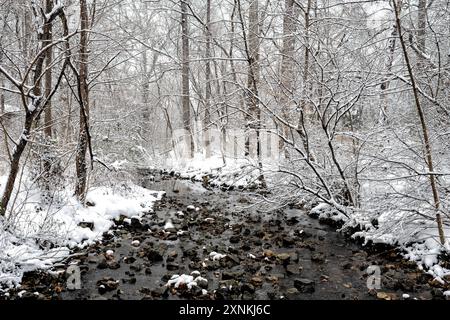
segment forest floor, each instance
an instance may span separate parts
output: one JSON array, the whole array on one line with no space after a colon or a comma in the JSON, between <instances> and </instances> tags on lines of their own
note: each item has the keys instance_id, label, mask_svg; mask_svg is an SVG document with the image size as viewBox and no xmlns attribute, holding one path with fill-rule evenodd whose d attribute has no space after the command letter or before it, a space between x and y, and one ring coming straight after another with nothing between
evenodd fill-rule
<instances>
[{"instance_id":1,"label":"forest floor","mask_svg":"<svg viewBox=\"0 0 450 320\"><path fill-rule=\"evenodd\" d=\"M415 263L404 260L395 249L387 247L363 247L328 225L310 217L301 209L289 208L270 214L261 214L252 204L258 200L251 193L242 191L221 191L217 189L206 189L201 184L164 175L153 181L146 181L144 186L156 190L165 190L166 196L155 204L154 212L146 215L140 220L135 219L128 223L122 220L116 222L112 232L100 242L85 249L78 249L73 256L55 267L50 272L42 271L29 272L24 275L21 286L9 292L9 297L4 296L0 299L210 299L438 299L445 299L444 292L449 289L419 269ZM77 265L81 271L81 290L67 291L65 271L69 265ZM378 289L368 290L368 267L374 265L380 268L381 283Z\"/></svg>"}]
</instances>

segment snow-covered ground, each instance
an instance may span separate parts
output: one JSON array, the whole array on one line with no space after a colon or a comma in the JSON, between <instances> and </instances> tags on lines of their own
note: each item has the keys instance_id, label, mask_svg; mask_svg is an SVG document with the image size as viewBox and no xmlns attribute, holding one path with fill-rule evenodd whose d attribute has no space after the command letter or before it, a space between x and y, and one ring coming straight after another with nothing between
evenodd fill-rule
<instances>
[{"instance_id":1,"label":"snow-covered ground","mask_svg":"<svg viewBox=\"0 0 450 320\"><path fill-rule=\"evenodd\" d=\"M14 192L14 206L10 208L9 213L5 219L0 220L0 285L12 286L19 284L24 272L41 268L43 269L50 268L52 264L68 256L71 248L87 246L101 239L103 234L113 226L113 220L121 216L138 218L147 213L152 211L153 204L162 196L163 192L151 191L129 183L121 183L113 187L104 187L94 188L88 192L87 199L88 207L82 207L69 190L63 190L58 198L63 200L57 204L46 206L40 206L40 190L25 177L22 181L20 189ZM0 195L2 193L7 177L0 177Z\"/></svg>"}]
</instances>

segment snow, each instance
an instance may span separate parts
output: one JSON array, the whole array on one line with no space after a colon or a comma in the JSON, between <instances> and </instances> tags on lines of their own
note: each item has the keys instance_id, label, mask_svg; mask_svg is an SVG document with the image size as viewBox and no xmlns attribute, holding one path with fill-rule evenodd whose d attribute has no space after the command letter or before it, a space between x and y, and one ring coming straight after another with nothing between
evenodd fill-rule
<instances>
[{"instance_id":1,"label":"snow","mask_svg":"<svg viewBox=\"0 0 450 320\"><path fill-rule=\"evenodd\" d=\"M169 219L166 223L165 222L164 229L168 230L166 229L173 229L175 228L171 220Z\"/></svg>"},{"instance_id":2,"label":"snow","mask_svg":"<svg viewBox=\"0 0 450 320\"><path fill-rule=\"evenodd\" d=\"M326 220L330 219L334 221L346 221L347 217L343 214L337 210L335 206L332 206L326 203L319 203L319 204L311 209L309 213L312 216L320 218L318 219L322 219Z\"/></svg>"},{"instance_id":3,"label":"snow","mask_svg":"<svg viewBox=\"0 0 450 320\"><path fill-rule=\"evenodd\" d=\"M192 276L197 277L201 275L201 273L199 271L195 270L196 271L192 271L191 274Z\"/></svg>"},{"instance_id":4,"label":"snow","mask_svg":"<svg viewBox=\"0 0 450 320\"><path fill-rule=\"evenodd\" d=\"M22 111L22 109L17 105L15 105L5 104L4 109L5 113L17 113Z\"/></svg>"},{"instance_id":5,"label":"snow","mask_svg":"<svg viewBox=\"0 0 450 320\"><path fill-rule=\"evenodd\" d=\"M258 178L261 172L257 169L257 161L250 159L238 159L225 157L225 164L222 155L215 155L209 158L205 158L202 154L196 153L193 158L189 160L171 159L167 160L164 165L167 171L173 171L179 174L183 178L190 179L204 183L204 177L208 175L208 184L214 186L219 186L223 185L239 187L247 187L251 185L259 184ZM278 165L277 161L268 159L263 162L263 169L267 171L273 171ZM189 210L194 210L197 208L193 208Z\"/></svg>"},{"instance_id":6,"label":"snow","mask_svg":"<svg viewBox=\"0 0 450 320\"><path fill-rule=\"evenodd\" d=\"M19 292L18 295L21 299L22 297L27 291L25 290L23 290Z\"/></svg>"},{"instance_id":7,"label":"snow","mask_svg":"<svg viewBox=\"0 0 450 320\"><path fill-rule=\"evenodd\" d=\"M100 187L91 189L87 195L87 200L95 206L83 207L72 194L71 190L63 190L60 198L65 199L62 203L48 207L40 206L40 192L36 185L24 175L22 186L19 191L15 190L12 198L16 198L14 207L9 206L7 217L8 224L0 219L0 229L4 230L7 225L10 231L0 232L0 286L12 287L19 284L24 272L40 269L50 269L56 261L60 261L69 255L72 248L83 248L101 240L103 233L107 232L113 225L113 220L121 216L130 217L141 217L146 213L152 211L153 204L162 197L163 192L157 192L145 189L130 183L114 187ZM2 195L7 178L3 175L0 179L0 193ZM93 230L79 226L81 222L93 222ZM53 244L52 250L41 244L46 242ZM113 254L112 250L105 253Z\"/></svg>"},{"instance_id":8,"label":"snow","mask_svg":"<svg viewBox=\"0 0 450 320\"><path fill-rule=\"evenodd\" d=\"M188 275L184 274L180 275L174 274L171 278L167 283L166 286L178 288L181 286L186 286L189 290L193 288L191 287L197 286L197 282L194 281L194 277L192 275Z\"/></svg>"},{"instance_id":9,"label":"snow","mask_svg":"<svg viewBox=\"0 0 450 320\"><path fill-rule=\"evenodd\" d=\"M132 241L131 245L132 243L132 246L138 247L140 245L140 241L136 240Z\"/></svg>"},{"instance_id":10,"label":"snow","mask_svg":"<svg viewBox=\"0 0 450 320\"><path fill-rule=\"evenodd\" d=\"M113 256L114 255L114 251L112 250L107 250L106 252L106 256Z\"/></svg>"},{"instance_id":11,"label":"snow","mask_svg":"<svg viewBox=\"0 0 450 320\"><path fill-rule=\"evenodd\" d=\"M53 8L49 13L45 14L45 18L47 22L53 15L54 15L59 11L64 8L62 1L58 0L55 3Z\"/></svg>"},{"instance_id":12,"label":"snow","mask_svg":"<svg viewBox=\"0 0 450 320\"><path fill-rule=\"evenodd\" d=\"M225 254L221 254L213 251L209 255L210 260L215 261L219 260L227 256Z\"/></svg>"},{"instance_id":13,"label":"snow","mask_svg":"<svg viewBox=\"0 0 450 320\"><path fill-rule=\"evenodd\" d=\"M178 288L181 286L186 286L190 291L194 286L197 287L200 282L207 283L208 281L207 279L200 276L196 274L192 276L192 272L191 275L184 274L180 275L176 274L172 276L170 280L166 283L166 286L171 287ZM205 293L202 291L203 294L207 294Z\"/></svg>"}]
</instances>

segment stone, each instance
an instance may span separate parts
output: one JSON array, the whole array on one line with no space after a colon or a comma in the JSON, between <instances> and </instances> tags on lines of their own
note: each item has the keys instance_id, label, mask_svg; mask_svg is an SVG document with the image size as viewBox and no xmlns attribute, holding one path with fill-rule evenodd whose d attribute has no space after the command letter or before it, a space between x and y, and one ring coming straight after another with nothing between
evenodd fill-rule
<instances>
[{"instance_id":1,"label":"stone","mask_svg":"<svg viewBox=\"0 0 450 320\"><path fill-rule=\"evenodd\" d=\"M234 236L231 236L229 240L231 244L232 243L235 244L235 243L239 243L241 239L240 240L240 236L236 235L232 235Z\"/></svg>"},{"instance_id":2,"label":"stone","mask_svg":"<svg viewBox=\"0 0 450 320\"><path fill-rule=\"evenodd\" d=\"M262 246L263 242L259 239L254 239L253 244L256 246Z\"/></svg>"},{"instance_id":3,"label":"stone","mask_svg":"<svg viewBox=\"0 0 450 320\"><path fill-rule=\"evenodd\" d=\"M166 266L167 270L172 271L178 270L179 268L179 264L170 262L169 264L168 262Z\"/></svg>"},{"instance_id":4,"label":"stone","mask_svg":"<svg viewBox=\"0 0 450 320\"><path fill-rule=\"evenodd\" d=\"M313 293L315 290L315 282L309 279L304 278L294 279L294 287L302 293Z\"/></svg>"},{"instance_id":5,"label":"stone","mask_svg":"<svg viewBox=\"0 0 450 320\"><path fill-rule=\"evenodd\" d=\"M286 236L282 238L282 243L283 247L291 247L295 244L295 240L291 237L290 236Z\"/></svg>"},{"instance_id":6,"label":"stone","mask_svg":"<svg viewBox=\"0 0 450 320\"><path fill-rule=\"evenodd\" d=\"M136 258L132 257L124 257L123 260L126 264L131 264L135 262L136 260Z\"/></svg>"},{"instance_id":7,"label":"stone","mask_svg":"<svg viewBox=\"0 0 450 320\"><path fill-rule=\"evenodd\" d=\"M197 258L197 252L195 248L193 248L183 251L183 256L185 257L189 257L191 259L195 258L196 256Z\"/></svg>"},{"instance_id":8,"label":"stone","mask_svg":"<svg viewBox=\"0 0 450 320\"><path fill-rule=\"evenodd\" d=\"M109 291L112 291L118 288L119 282L120 281L117 281L112 278L104 278L102 279L97 281L97 285L99 293L102 294L103 294Z\"/></svg>"},{"instance_id":9,"label":"stone","mask_svg":"<svg viewBox=\"0 0 450 320\"><path fill-rule=\"evenodd\" d=\"M255 300L255 296L251 293L246 291L241 295L241 299L243 300L247 300L247 301L251 300Z\"/></svg>"},{"instance_id":10,"label":"stone","mask_svg":"<svg viewBox=\"0 0 450 320\"><path fill-rule=\"evenodd\" d=\"M140 241L138 240L133 240L131 244L131 245L135 247L139 247L140 243Z\"/></svg>"},{"instance_id":11,"label":"stone","mask_svg":"<svg viewBox=\"0 0 450 320\"><path fill-rule=\"evenodd\" d=\"M251 283L255 286L261 286L263 282L263 279L261 277L255 276L256 277L252 277L250 281L251 281Z\"/></svg>"},{"instance_id":12,"label":"stone","mask_svg":"<svg viewBox=\"0 0 450 320\"><path fill-rule=\"evenodd\" d=\"M142 270L142 265L130 265L129 269L130 267L130 271L131 270L138 272Z\"/></svg>"},{"instance_id":13,"label":"stone","mask_svg":"<svg viewBox=\"0 0 450 320\"><path fill-rule=\"evenodd\" d=\"M201 296L203 293L203 289L198 286L194 286L190 289L190 293L194 296Z\"/></svg>"},{"instance_id":14,"label":"stone","mask_svg":"<svg viewBox=\"0 0 450 320\"><path fill-rule=\"evenodd\" d=\"M244 292L254 293L255 291L255 286L250 283L245 283L241 285L241 290L244 294Z\"/></svg>"},{"instance_id":15,"label":"stone","mask_svg":"<svg viewBox=\"0 0 450 320\"><path fill-rule=\"evenodd\" d=\"M149 261L154 262L158 262L163 261L163 257L161 253L161 252L152 248L150 249L148 249L146 253L146 257L147 257Z\"/></svg>"},{"instance_id":16,"label":"stone","mask_svg":"<svg viewBox=\"0 0 450 320\"><path fill-rule=\"evenodd\" d=\"M273 251L271 250L264 250L263 255L265 257L271 258L272 257L275 255Z\"/></svg>"},{"instance_id":17,"label":"stone","mask_svg":"<svg viewBox=\"0 0 450 320\"><path fill-rule=\"evenodd\" d=\"M324 263L325 261L325 255L322 253L316 253L311 256L311 261L318 263Z\"/></svg>"},{"instance_id":18,"label":"stone","mask_svg":"<svg viewBox=\"0 0 450 320\"><path fill-rule=\"evenodd\" d=\"M168 297L169 295L169 287L158 287L160 288L152 289L150 293L152 297L158 297L156 298L163 297Z\"/></svg>"},{"instance_id":19,"label":"stone","mask_svg":"<svg viewBox=\"0 0 450 320\"><path fill-rule=\"evenodd\" d=\"M91 230L92 232L94 229L94 223L92 222L86 222L82 221L84 222L79 222L78 226L82 228L87 228Z\"/></svg>"},{"instance_id":20,"label":"stone","mask_svg":"<svg viewBox=\"0 0 450 320\"><path fill-rule=\"evenodd\" d=\"M120 264L118 262L114 261L113 261L109 263L108 264L108 268L114 270L116 270L120 268Z\"/></svg>"},{"instance_id":21,"label":"stone","mask_svg":"<svg viewBox=\"0 0 450 320\"><path fill-rule=\"evenodd\" d=\"M240 264L240 259L236 256L232 254L230 254L226 256L226 260L232 262L232 264Z\"/></svg>"},{"instance_id":22,"label":"stone","mask_svg":"<svg viewBox=\"0 0 450 320\"><path fill-rule=\"evenodd\" d=\"M434 299L439 300L444 300L445 298L444 294L442 289L437 288L433 288L431 292L432 295Z\"/></svg>"},{"instance_id":23,"label":"stone","mask_svg":"<svg viewBox=\"0 0 450 320\"><path fill-rule=\"evenodd\" d=\"M105 258L102 258L98 264L97 267L99 269L106 269L108 268L108 264Z\"/></svg>"},{"instance_id":24,"label":"stone","mask_svg":"<svg viewBox=\"0 0 450 320\"><path fill-rule=\"evenodd\" d=\"M394 293L378 292L377 293L377 298L381 300L396 300L397 298L397 297Z\"/></svg>"},{"instance_id":25,"label":"stone","mask_svg":"<svg viewBox=\"0 0 450 320\"><path fill-rule=\"evenodd\" d=\"M238 279L242 277L244 274L244 272L242 271L234 271L236 272L230 271L223 271L222 274L222 280Z\"/></svg>"},{"instance_id":26,"label":"stone","mask_svg":"<svg viewBox=\"0 0 450 320\"><path fill-rule=\"evenodd\" d=\"M292 300L297 299L298 296L300 292L299 291L297 288L293 287L294 288L288 288L286 291L286 295L287 299Z\"/></svg>"},{"instance_id":27,"label":"stone","mask_svg":"<svg viewBox=\"0 0 450 320\"><path fill-rule=\"evenodd\" d=\"M144 227L140 220L136 218L131 218L131 222L130 224L131 228L138 230L142 230Z\"/></svg>"},{"instance_id":28,"label":"stone","mask_svg":"<svg viewBox=\"0 0 450 320\"><path fill-rule=\"evenodd\" d=\"M165 240L172 241L176 241L178 239L178 235L175 233L170 233L165 239Z\"/></svg>"},{"instance_id":29,"label":"stone","mask_svg":"<svg viewBox=\"0 0 450 320\"><path fill-rule=\"evenodd\" d=\"M342 267L344 270L348 270L352 268L352 264L349 262L345 263L342 265Z\"/></svg>"},{"instance_id":30,"label":"stone","mask_svg":"<svg viewBox=\"0 0 450 320\"><path fill-rule=\"evenodd\" d=\"M286 266L286 271L288 275L299 275L301 273L302 269L302 267L297 265L290 264Z\"/></svg>"},{"instance_id":31,"label":"stone","mask_svg":"<svg viewBox=\"0 0 450 320\"><path fill-rule=\"evenodd\" d=\"M193 280L197 283L198 287L202 288L203 289L207 289L208 287L208 280L202 277L197 277Z\"/></svg>"},{"instance_id":32,"label":"stone","mask_svg":"<svg viewBox=\"0 0 450 320\"><path fill-rule=\"evenodd\" d=\"M292 252L290 253L291 261L291 262L295 262L295 263L299 262L299 256L296 252Z\"/></svg>"},{"instance_id":33,"label":"stone","mask_svg":"<svg viewBox=\"0 0 450 320\"><path fill-rule=\"evenodd\" d=\"M133 277L129 279L122 279L123 284L124 283L135 284L137 280L135 277Z\"/></svg>"},{"instance_id":34,"label":"stone","mask_svg":"<svg viewBox=\"0 0 450 320\"><path fill-rule=\"evenodd\" d=\"M35 294L31 292L26 291L21 294L20 293L20 298L23 300L33 300L37 299L38 295Z\"/></svg>"},{"instance_id":35,"label":"stone","mask_svg":"<svg viewBox=\"0 0 450 320\"><path fill-rule=\"evenodd\" d=\"M283 265L287 265L290 261L291 257L289 254L285 253L282 253L277 255L277 259L282 262Z\"/></svg>"}]
</instances>

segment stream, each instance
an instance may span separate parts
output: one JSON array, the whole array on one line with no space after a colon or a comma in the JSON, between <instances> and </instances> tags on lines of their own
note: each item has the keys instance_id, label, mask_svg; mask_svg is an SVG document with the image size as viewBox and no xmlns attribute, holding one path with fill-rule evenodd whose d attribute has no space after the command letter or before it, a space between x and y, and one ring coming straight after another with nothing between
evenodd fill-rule
<instances>
[{"instance_id":1,"label":"stream","mask_svg":"<svg viewBox=\"0 0 450 320\"><path fill-rule=\"evenodd\" d=\"M259 200L255 195L245 191L224 191L206 188L189 180L180 180L167 175L161 175L154 178L144 178L140 185L153 190L165 190L166 196L155 204L154 212L146 214L141 220L135 219L117 221L112 233L106 235L102 242L83 250L50 273L38 271L25 274L22 286L17 291L25 290L39 293L29 297L43 299L205 299L264 299L436 299L443 298L443 288L413 263L405 261L395 250L388 248L363 247L330 226L308 216L304 210L292 208L282 210L269 214L259 212L253 204ZM81 269L81 289L69 291L66 287L66 276L64 271L70 263ZM183 274L197 278L196 285L190 287L182 284L178 288L166 285L168 281ZM367 284L369 266L378 266L380 273L380 288L369 290Z\"/></svg>"}]
</instances>

